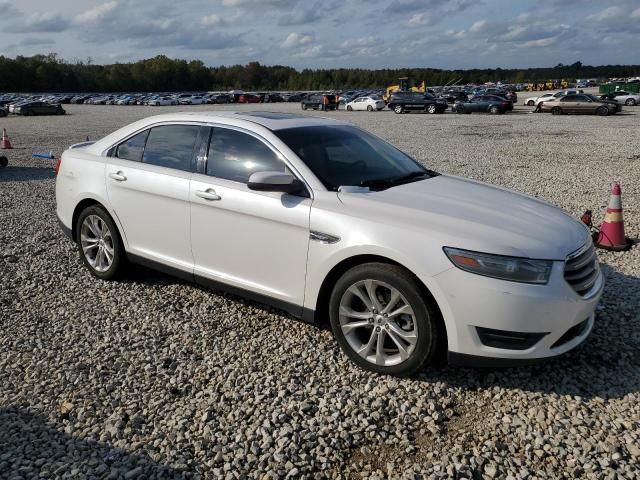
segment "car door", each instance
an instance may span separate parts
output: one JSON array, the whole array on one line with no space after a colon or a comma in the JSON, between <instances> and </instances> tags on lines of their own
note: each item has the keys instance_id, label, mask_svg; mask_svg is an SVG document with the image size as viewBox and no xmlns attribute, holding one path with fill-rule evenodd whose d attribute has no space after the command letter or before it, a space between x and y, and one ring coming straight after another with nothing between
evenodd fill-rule
<instances>
[{"instance_id":1,"label":"car door","mask_svg":"<svg viewBox=\"0 0 640 480\"><path fill-rule=\"evenodd\" d=\"M110 156L106 166L106 179L108 196L112 208L123 229L123 233L126 238L129 253L150 260L187 272L192 274L193 262L190 241L190 215L189 192L191 172L195 153L204 133L208 133L208 128L194 123L158 125L135 134L109 151Z\"/></svg>"},{"instance_id":2,"label":"car door","mask_svg":"<svg viewBox=\"0 0 640 480\"><path fill-rule=\"evenodd\" d=\"M280 301L285 309L299 314L303 305L307 255L309 240L309 222L311 199L277 192L262 192L250 190L247 185L250 175L257 171L287 171L283 157L261 138L244 130L226 126L212 128L205 166L193 175L191 183L191 235L196 277L207 283L221 283L248 292Z\"/></svg>"},{"instance_id":3,"label":"car door","mask_svg":"<svg viewBox=\"0 0 640 480\"><path fill-rule=\"evenodd\" d=\"M595 105L595 103L589 98L583 95L573 95L573 113L582 114L590 113L594 113L596 109L599 105Z\"/></svg>"}]
</instances>

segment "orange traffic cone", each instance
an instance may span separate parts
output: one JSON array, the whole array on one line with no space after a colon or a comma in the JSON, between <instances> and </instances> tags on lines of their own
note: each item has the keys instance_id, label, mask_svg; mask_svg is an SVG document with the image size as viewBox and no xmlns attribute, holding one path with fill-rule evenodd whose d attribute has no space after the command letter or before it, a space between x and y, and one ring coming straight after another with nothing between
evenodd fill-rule
<instances>
[{"instance_id":1,"label":"orange traffic cone","mask_svg":"<svg viewBox=\"0 0 640 480\"><path fill-rule=\"evenodd\" d=\"M610 250L618 251L627 249L632 243L625 237L622 206L621 199L621 189L619 183L615 182L612 187L611 197L609 203L604 220L601 226L599 236L596 243L598 247Z\"/></svg>"},{"instance_id":2,"label":"orange traffic cone","mask_svg":"<svg viewBox=\"0 0 640 480\"><path fill-rule=\"evenodd\" d=\"M11 149L13 148L7 135L6 128L3 128L2 135L2 141L1 148L4 149Z\"/></svg>"}]
</instances>

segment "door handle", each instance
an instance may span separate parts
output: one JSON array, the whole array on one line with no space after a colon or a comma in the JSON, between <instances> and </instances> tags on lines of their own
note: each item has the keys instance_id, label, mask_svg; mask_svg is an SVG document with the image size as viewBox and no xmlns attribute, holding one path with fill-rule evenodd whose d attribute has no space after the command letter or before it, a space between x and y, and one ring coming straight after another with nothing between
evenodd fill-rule
<instances>
[{"instance_id":1,"label":"door handle","mask_svg":"<svg viewBox=\"0 0 640 480\"><path fill-rule=\"evenodd\" d=\"M111 173L109 175L110 178L119 182L125 181L128 179L127 178L123 173L122 171L119 171Z\"/></svg>"},{"instance_id":2,"label":"door handle","mask_svg":"<svg viewBox=\"0 0 640 480\"><path fill-rule=\"evenodd\" d=\"M206 200L210 201L221 200L221 196L216 193L212 188L203 191L198 189L195 193L195 195Z\"/></svg>"}]
</instances>

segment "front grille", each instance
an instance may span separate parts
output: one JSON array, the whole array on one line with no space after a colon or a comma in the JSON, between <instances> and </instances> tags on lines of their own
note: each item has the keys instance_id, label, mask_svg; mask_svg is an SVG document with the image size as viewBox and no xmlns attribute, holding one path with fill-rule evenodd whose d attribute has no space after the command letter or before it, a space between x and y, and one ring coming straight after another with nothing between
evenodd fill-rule
<instances>
[{"instance_id":1,"label":"front grille","mask_svg":"<svg viewBox=\"0 0 640 480\"><path fill-rule=\"evenodd\" d=\"M588 243L568 256L565 262L564 278L579 295L583 296L589 292L596 282L599 274L599 265L595 247L590 239Z\"/></svg>"}]
</instances>

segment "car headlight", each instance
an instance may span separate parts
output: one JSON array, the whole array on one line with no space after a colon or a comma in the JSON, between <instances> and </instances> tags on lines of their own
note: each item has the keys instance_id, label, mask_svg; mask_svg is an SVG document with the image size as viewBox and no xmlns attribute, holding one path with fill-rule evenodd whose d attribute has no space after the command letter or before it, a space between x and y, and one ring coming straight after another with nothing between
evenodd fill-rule
<instances>
[{"instance_id":1,"label":"car headlight","mask_svg":"<svg viewBox=\"0 0 640 480\"><path fill-rule=\"evenodd\" d=\"M467 272L499 279L523 283L544 284L548 282L553 263L549 260L537 260L525 258L494 255L447 247L443 247L447 257L459 268Z\"/></svg>"}]
</instances>

